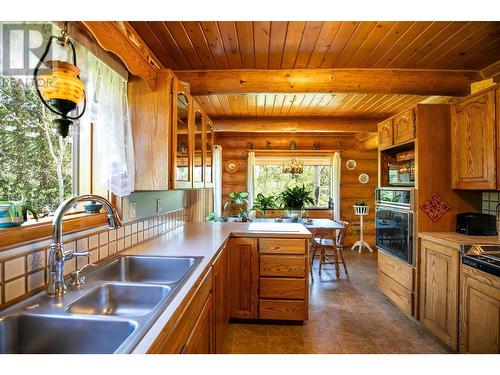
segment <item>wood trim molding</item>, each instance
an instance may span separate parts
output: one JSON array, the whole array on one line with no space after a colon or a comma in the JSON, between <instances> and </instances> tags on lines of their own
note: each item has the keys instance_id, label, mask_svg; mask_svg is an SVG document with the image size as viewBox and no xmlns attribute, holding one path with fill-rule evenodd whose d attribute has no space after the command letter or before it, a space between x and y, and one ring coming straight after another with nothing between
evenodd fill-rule
<instances>
[{"instance_id":1,"label":"wood trim molding","mask_svg":"<svg viewBox=\"0 0 500 375\"><path fill-rule=\"evenodd\" d=\"M37 223L16 227L1 229L0 232L0 251L9 249L15 246L20 246L29 243L44 240L50 238L52 231L52 222L51 218ZM107 213L91 214L80 214L68 215L63 222L63 231L65 234L104 225L107 223Z\"/></svg>"},{"instance_id":2,"label":"wood trim molding","mask_svg":"<svg viewBox=\"0 0 500 375\"><path fill-rule=\"evenodd\" d=\"M377 132L377 124L381 119L349 118L325 117L232 117L230 118L212 118L215 126L216 132L256 132L260 133L265 132L272 132L277 133L288 132L305 132L309 133L328 132L342 133Z\"/></svg>"},{"instance_id":3,"label":"wood trim molding","mask_svg":"<svg viewBox=\"0 0 500 375\"><path fill-rule=\"evenodd\" d=\"M130 25L128 22L112 21L103 22L99 21L82 21L97 41L102 48L117 55L123 62L131 73L140 77L145 80L153 92L157 86L157 81L158 71L164 67L160 62Z\"/></svg>"},{"instance_id":4,"label":"wood trim molding","mask_svg":"<svg viewBox=\"0 0 500 375\"><path fill-rule=\"evenodd\" d=\"M364 93L455 96L466 96L469 92L470 84L481 79L479 71L463 70L425 70L403 69L291 69L289 70L217 70L195 71L176 71L175 74L182 80L190 83L192 95L259 93Z\"/></svg>"},{"instance_id":5,"label":"wood trim molding","mask_svg":"<svg viewBox=\"0 0 500 375\"><path fill-rule=\"evenodd\" d=\"M480 72L483 79L485 79L498 76L499 74L500 76L500 60L496 62L481 70L481 72Z\"/></svg>"}]
</instances>

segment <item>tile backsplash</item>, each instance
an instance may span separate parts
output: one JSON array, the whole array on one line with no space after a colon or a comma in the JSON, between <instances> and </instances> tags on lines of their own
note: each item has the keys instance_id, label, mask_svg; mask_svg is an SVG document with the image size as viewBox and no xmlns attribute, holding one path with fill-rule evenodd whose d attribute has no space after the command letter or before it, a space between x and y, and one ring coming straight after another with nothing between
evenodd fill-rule
<instances>
[{"instance_id":1,"label":"tile backsplash","mask_svg":"<svg viewBox=\"0 0 500 375\"><path fill-rule=\"evenodd\" d=\"M65 271L66 275L88 263L97 262L125 250L130 247L179 227L188 221L189 215L188 209L181 208L161 215L127 223L123 227L116 229L97 229L93 232L82 232L80 236L65 236L65 240L70 237L64 244L65 250L90 251L90 257L81 257L65 262ZM48 267L49 249L45 242L38 247L32 246L25 250L11 251L0 260L0 308L36 292L42 289L48 281Z\"/></svg>"},{"instance_id":2,"label":"tile backsplash","mask_svg":"<svg viewBox=\"0 0 500 375\"><path fill-rule=\"evenodd\" d=\"M482 195L482 204L481 209L482 213L490 214L492 215L496 215L496 208L497 206L500 202L500 192L483 192ZM497 217L497 231L499 231L500 225L500 221L498 215Z\"/></svg>"}]
</instances>

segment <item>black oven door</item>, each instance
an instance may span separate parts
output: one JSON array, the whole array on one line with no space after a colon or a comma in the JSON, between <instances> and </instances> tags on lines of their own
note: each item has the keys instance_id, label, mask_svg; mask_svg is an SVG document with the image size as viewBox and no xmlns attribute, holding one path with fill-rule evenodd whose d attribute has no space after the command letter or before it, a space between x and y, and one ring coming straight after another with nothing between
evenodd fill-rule
<instances>
[{"instance_id":1,"label":"black oven door","mask_svg":"<svg viewBox=\"0 0 500 375\"><path fill-rule=\"evenodd\" d=\"M380 248L409 264L413 264L413 213L408 210L402 210L392 207L376 206L376 245Z\"/></svg>"}]
</instances>

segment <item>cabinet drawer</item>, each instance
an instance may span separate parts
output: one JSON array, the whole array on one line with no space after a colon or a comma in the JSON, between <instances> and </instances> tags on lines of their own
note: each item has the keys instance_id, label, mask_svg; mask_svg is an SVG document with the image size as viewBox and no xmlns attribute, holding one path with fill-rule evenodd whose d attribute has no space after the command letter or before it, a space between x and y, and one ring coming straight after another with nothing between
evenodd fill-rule
<instances>
[{"instance_id":1,"label":"cabinet drawer","mask_svg":"<svg viewBox=\"0 0 500 375\"><path fill-rule=\"evenodd\" d=\"M306 316L305 301L274 300L259 299L259 319L285 320L305 320Z\"/></svg>"},{"instance_id":2,"label":"cabinet drawer","mask_svg":"<svg viewBox=\"0 0 500 375\"><path fill-rule=\"evenodd\" d=\"M378 252L378 269L391 278L407 289L413 292L413 275L414 269L409 265L403 262L396 259L380 250Z\"/></svg>"},{"instance_id":3,"label":"cabinet drawer","mask_svg":"<svg viewBox=\"0 0 500 375\"><path fill-rule=\"evenodd\" d=\"M382 292L395 304L404 312L409 315L413 315L413 302L414 294L409 290L402 286L384 273L379 270L377 277L377 284L380 291Z\"/></svg>"},{"instance_id":4,"label":"cabinet drawer","mask_svg":"<svg viewBox=\"0 0 500 375\"><path fill-rule=\"evenodd\" d=\"M295 277L306 277L306 257L302 256L267 255L262 255L260 258L260 276L272 276Z\"/></svg>"},{"instance_id":5,"label":"cabinet drawer","mask_svg":"<svg viewBox=\"0 0 500 375\"><path fill-rule=\"evenodd\" d=\"M306 295L306 279L278 278L260 278L260 290L259 294L261 298L278 299L305 299Z\"/></svg>"},{"instance_id":6,"label":"cabinet drawer","mask_svg":"<svg viewBox=\"0 0 500 375\"><path fill-rule=\"evenodd\" d=\"M294 240L290 239L259 239L259 252L262 254L300 254L302 255L306 253L306 240L302 239L298 239Z\"/></svg>"}]
</instances>

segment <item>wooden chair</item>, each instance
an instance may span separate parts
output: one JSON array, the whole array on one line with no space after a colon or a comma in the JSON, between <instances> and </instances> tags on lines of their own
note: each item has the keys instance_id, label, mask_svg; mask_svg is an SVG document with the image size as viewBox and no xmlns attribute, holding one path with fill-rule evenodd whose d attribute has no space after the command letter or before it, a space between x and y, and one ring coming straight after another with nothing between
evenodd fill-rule
<instances>
[{"instance_id":1,"label":"wooden chair","mask_svg":"<svg viewBox=\"0 0 500 375\"><path fill-rule=\"evenodd\" d=\"M330 234L325 231L319 231L313 241L311 253L311 263L310 268L312 277L312 268L313 260L316 254L318 245L320 248L319 275L321 276L322 266L328 264L336 265L336 259L340 259L340 261L343 265L346 274L347 276L348 272L343 254L343 248L345 239L349 225L350 224L346 221L339 220L338 223L342 224L344 228L340 230L336 240L336 246L334 246L331 232ZM327 248L331 248L333 253L332 255L327 255Z\"/></svg>"}]
</instances>

